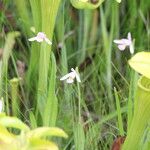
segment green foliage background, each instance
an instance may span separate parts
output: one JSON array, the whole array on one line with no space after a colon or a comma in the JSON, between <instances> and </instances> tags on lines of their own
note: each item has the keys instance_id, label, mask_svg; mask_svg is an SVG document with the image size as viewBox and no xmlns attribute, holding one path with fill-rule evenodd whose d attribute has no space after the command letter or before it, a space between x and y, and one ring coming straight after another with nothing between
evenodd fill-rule
<instances>
[{"instance_id":1,"label":"green foliage background","mask_svg":"<svg viewBox=\"0 0 150 150\"><path fill-rule=\"evenodd\" d=\"M91 10L87 9L76 10L68 0L21 0L9 1L5 0L1 5L0 22L1 31L0 40L0 45L7 53L1 60L0 65L4 63L3 67L0 71L1 76L0 83L0 92L5 101L6 106L5 110L7 114L16 116L28 124L33 129L39 126L57 126L63 129L70 137L66 140L57 140L62 150L109 150L115 138L119 135L123 136L127 134L127 130L130 126L133 115L133 100L135 96L136 87L138 76L134 71L130 69L127 63L131 56L128 50L121 52L113 42L114 39L126 37L128 32L131 32L132 36L135 40L135 53L144 50L149 51L150 43L150 0L122 0L121 4L113 0L106 0L96 9ZM81 77L82 83L69 85L65 83L60 82L59 78L69 72L72 67L74 68L78 66ZM9 80L20 75L17 70L17 59L22 61L26 64L25 74L18 86L15 98L11 88ZM29 43L28 38L33 37L39 31L45 32L50 39L52 39L53 45L50 47L44 43L40 44L35 42ZM16 39L15 46L6 48L10 43L9 36L8 32L12 32L18 30L20 35ZM36 33L35 34L29 29L34 25ZM12 98L16 99L17 103L13 104ZM12 111L17 109L17 112Z\"/></svg>"}]
</instances>

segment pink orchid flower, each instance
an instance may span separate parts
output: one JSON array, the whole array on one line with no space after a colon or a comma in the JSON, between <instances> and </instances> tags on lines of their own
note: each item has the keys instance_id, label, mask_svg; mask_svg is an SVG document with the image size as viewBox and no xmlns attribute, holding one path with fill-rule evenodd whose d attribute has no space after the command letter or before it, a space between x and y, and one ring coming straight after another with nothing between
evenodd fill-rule
<instances>
[{"instance_id":1,"label":"pink orchid flower","mask_svg":"<svg viewBox=\"0 0 150 150\"><path fill-rule=\"evenodd\" d=\"M32 41L42 42L45 41L47 44L52 45L52 42L47 38L45 33L41 32L39 32L36 36L29 39L27 40Z\"/></svg>"},{"instance_id":2,"label":"pink orchid flower","mask_svg":"<svg viewBox=\"0 0 150 150\"><path fill-rule=\"evenodd\" d=\"M131 34L129 31L127 38L126 40L125 38L118 40L119 39L114 40L114 44L115 42L117 44L119 49L122 51L126 49L126 47L129 47L130 53L133 54L134 52L134 48L132 39Z\"/></svg>"}]
</instances>

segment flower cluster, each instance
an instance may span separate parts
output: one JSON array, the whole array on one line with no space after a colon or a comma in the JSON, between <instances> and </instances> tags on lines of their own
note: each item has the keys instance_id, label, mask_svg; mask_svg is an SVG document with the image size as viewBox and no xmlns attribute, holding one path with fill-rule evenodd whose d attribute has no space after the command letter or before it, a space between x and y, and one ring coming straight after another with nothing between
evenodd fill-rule
<instances>
[{"instance_id":1,"label":"flower cluster","mask_svg":"<svg viewBox=\"0 0 150 150\"><path fill-rule=\"evenodd\" d=\"M121 51L123 51L127 48L125 47L129 47L130 53L133 54L134 52L134 47L130 31L127 36L127 38L120 39L116 39L115 38L114 43L116 43L118 47ZM69 84L73 83L76 78L77 82L81 82L81 80L79 74L79 73L75 72L77 71L72 68L71 69L71 72L67 74L61 78L60 79L61 81L66 80L66 83L70 83ZM44 40L47 44L51 45L52 43L47 37L45 33L41 32L39 32L36 36L28 39L30 41L44 42ZM89 1L87 0L81 0L79 1L85 2ZM117 0L117 2L122 2L119 0ZM0 106L2 105L1 103Z\"/></svg>"}]
</instances>

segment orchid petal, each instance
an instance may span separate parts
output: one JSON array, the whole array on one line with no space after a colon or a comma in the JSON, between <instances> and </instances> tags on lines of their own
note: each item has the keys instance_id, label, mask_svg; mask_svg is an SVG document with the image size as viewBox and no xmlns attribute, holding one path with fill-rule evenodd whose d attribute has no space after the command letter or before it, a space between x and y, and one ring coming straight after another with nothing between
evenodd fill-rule
<instances>
[{"instance_id":1,"label":"orchid petal","mask_svg":"<svg viewBox=\"0 0 150 150\"><path fill-rule=\"evenodd\" d=\"M127 45L118 45L118 47L121 51L125 50L126 46Z\"/></svg>"},{"instance_id":2,"label":"orchid petal","mask_svg":"<svg viewBox=\"0 0 150 150\"><path fill-rule=\"evenodd\" d=\"M42 32L39 32L37 35L38 38L43 39L46 37L46 34Z\"/></svg>"},{"instance_id":3,"label":"orchid petal","mask_svg":"<svg viewBox=\"0 0 150 150\"><path fill-rule=\"evenodd\" d=\"M131 33L129 32L127 36L128 40L131 41L132 41Z\"/></svg>"},{"instance_id":4,"label":"orchid petal","mask_svg":"<svg viewBox=\"0 0 150 150\"><path fill-rule=\"evenodd\" d=\"M69 78L65 81L70 84L74 82L75 81L71 78Z\"/></svg>"},{"instance_id":5,"label":"orchid petal","mask_svg":"<svg viewBox=\"0 0 150 150\"><path fill-rule=\"evenodd\" d=\"M132 43L129 48L130 49L130 53L133 54L134 54L134 47Z\"/></svg>"},{"instance_id":6,"label":"orchid petal","mask_svg":"<svg viewBox=\"0 0 150 150\"><path fill-rule=\"evenodd\" d=\"M122 40L117 40L117 39L113 41L115 44L123 44Z\"/></svg>"},{"instance_id":7,"label":"orchid petal","mask_svg":"<svg viewBox=\"0 0 150 150\"><path fill-rule=\"evenodd\" d=\"M32 37L34 38L29 38L28 41L36 41L37 39L37 37Z\"/></svg>"},{"instance_id":8,"label":"orchid petal","mask_svg":"<svg viewBox=\"0 0 150 150\"><path fill-rule=\"evenodd\" d=\"M36 37L36 41L39 42L43 42L43 39L38 37Z\"/></svg>"},{"instance_id":9,"label":"orchid petal","mask_svg":"<svg viewBox=\"0 0 150 150\"><path fill-rule=\"evenodd\" d=\"M82 82L81 81L79 74L72 68L71 67L71 71L74 72L76 79L78 82Z\"/></svg>"},{"instance_id":10,"label":"orchid petal","mask_svg":"<svg viewBox=\"0 0 150 150\"><path fill-rule=\"evenodd\" d=\"M46 43L50 45L52 45L52 42L47 38L45 38Z\"/></svg>"},{"instance_id":11,"label":"orchid petal","mask_svg":"<svg viewBox=\"0 0 150 150\"><path fill-rule=\"evenodd\" d=\"M76 76L76 80L79 82L81 82L81 80L78 74Z\"/></svg>"},{"instance_id":12,"label":"orchid petal","mask_svg":"<svg viewBox=\"0 0 150 150\"><path fill-rule=\"evenodd\" d=\"M59 79L62 81L68 79L72 74L72 72L71 72L67 74L61 78Z\"/></svg>"},{"instance_id":13,"label":"orchid petal","mask_svg":"<svg viewBox=\"0 0 150 150\"><path fill-rule=\"evenodd\" d=\"M127 39L122 39L118 40L114 40L114 43L121 45L130 45L131 43L131 41Z\"/></svg>"}]
</instances>

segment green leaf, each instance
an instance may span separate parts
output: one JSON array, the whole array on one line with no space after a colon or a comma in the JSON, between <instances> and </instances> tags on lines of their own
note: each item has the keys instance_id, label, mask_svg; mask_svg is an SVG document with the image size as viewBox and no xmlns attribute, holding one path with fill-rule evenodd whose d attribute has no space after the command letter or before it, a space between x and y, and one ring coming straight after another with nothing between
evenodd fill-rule
<instances>
[{"instance_id":1,"label":"green leaf","mask_svg":"<svg viewBox=\"0 0 150 150\"><path fill-rule=\"evenodd\" d=\"M146 77L150 79L150 52L140 52L136 54L128 61L130 66L136 71Z\"/></svg>"},{"instance_id":2,"label":"green leaf","mask_svg":"<svg viewBox=\"0 0 150 150\"><path fill-rule=\"evenodd\" d=\"M84 150L85 148L85 135L83 127L83 125L79 122L74 128L74 137L75 145L75 149L80 150Z\"/></svg>"},{"instance_id":3,"label":"green leaf","mask_svg":"<svg viewBox=\"0 0 150 150\"><path fill-rule=\"evenodd\" d=\"M32 128L37 128L37 121L35 117L35 116L32 111L29 112L30 124L31 128L34 129Z\"/></svg>"},{"instance_id":4,"label":"green leaf","mask_svg":"<svg viewBox=\"0 0 150 150\"><path fill-rule=\"evenodd\" d=\"M45 107L44 114L43 123L44 121L44 126L55 126L57 117L58 109L58 101L55 93L56 79L56 62L55 57L52 51L51 56L51 65L50 74L49 85L48 94L47 101Z\"/></svg>"},{"instance_id":5,"label":"green leaf","mask_svg":"<svg viewBox=\"0 0 150 150\"><path fill-rule=\"evenodd\" d=\"M40 127L38 128L33 130L28 133L28 137L35 138L40 138L50 136L54 136L67 138L68 136L63 130L56 127Z\"/></svg>"},{"instance_id":6,"label":"green leaf","mask_svg":"<svg viewBox=\"0 0 150 150\"><path fill-rule=\"evenodd\" d=\"M30 130L28 126L22 122L22 121L15 117L3 116L5 117L1 117L0 120L0 125L6 127L14 128L26 131L29 131Z\"/></svg>"},{"instance_id":7,"label":"green leaf","mask_svg":"<svg viewBox=\"0 0 150 150\"><path fill-rule=\"evenodd\" d=\"M13 47L15 43L15 38L19 36L21 34L17 31L13 31L15 32L11 32L7 34L7 36L4 48L3 57L3 64L5 68L5 65L7 65L8 61L12 51Z\"/></svg>"}]
</instances>

